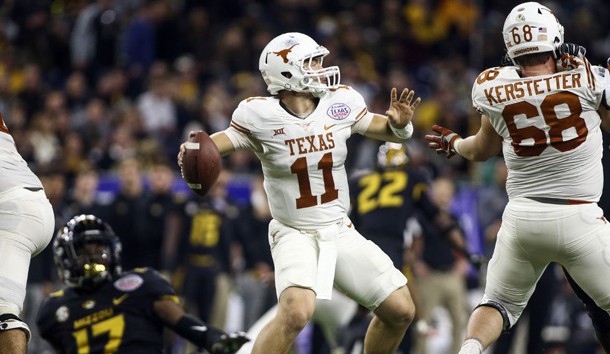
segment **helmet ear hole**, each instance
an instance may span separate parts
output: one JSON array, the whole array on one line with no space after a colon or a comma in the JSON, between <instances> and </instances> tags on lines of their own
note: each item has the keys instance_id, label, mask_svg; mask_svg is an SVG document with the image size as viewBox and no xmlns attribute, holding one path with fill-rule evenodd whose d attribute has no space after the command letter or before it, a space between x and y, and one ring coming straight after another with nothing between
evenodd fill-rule
<instances>
[{"instance_id":1,"label":"helmet ear hole","mask_svg":"<svg viewBox=\"0 0 610 354\"><path fill-rule=\"evenodd\" d=\"M293 77L292 73L291 73L287 71L283 71L282 73L281 71L281 75L288 79L291 79Z\"/></svg>"}]
</instances>

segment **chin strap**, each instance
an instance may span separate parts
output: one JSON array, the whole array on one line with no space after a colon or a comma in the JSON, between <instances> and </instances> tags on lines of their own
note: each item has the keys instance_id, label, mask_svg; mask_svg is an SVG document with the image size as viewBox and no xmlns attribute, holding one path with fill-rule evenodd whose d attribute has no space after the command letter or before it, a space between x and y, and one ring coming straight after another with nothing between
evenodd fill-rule
<instances>
[{"instance_id":1,"label":"chin strap","mask_svg":"<svg viewBox=\"0 0 610 354\"><path fill-rule=\"evenodd\" d=\"M17 316L13 314L2 314L0 317L0 332L5 331L16 329L22 329L26 334L27 340L29 344L31 337L31 333L28 325L24 322Z\"/></svg>"}]
</instances>

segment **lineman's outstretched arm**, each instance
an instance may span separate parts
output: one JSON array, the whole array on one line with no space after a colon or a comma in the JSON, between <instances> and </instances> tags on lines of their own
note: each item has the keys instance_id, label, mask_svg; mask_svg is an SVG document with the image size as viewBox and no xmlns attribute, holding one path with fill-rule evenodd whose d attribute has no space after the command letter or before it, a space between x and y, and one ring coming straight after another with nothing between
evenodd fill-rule
<instances>
[{"instance_id":1,"label":"lineman's outstretched arm","mask_svg":"<svg viewBox=\"0 0 610 354\"><path fill-rule=\"evenodd\" d=\"M431 128L439 135L426 135L425 138L428 142L428 147L432 149L436 150L437 154L445 154L449 159L457 153L472 161L484 161L500 153L502 146L502 137L496 132L491 124L489 116L481 115L481 126L478 132L474 135L463 138L456 133L446 128L436 125Z\"/></svg>"}]
</instances>

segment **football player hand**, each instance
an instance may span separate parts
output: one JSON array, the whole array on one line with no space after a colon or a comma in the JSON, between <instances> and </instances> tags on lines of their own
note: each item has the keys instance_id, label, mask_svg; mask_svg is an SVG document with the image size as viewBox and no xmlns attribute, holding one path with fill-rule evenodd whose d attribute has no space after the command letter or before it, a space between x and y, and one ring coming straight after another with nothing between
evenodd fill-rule
<instances>
[{"instance_id":1,"label":"football player hand","mask_svg":"<svg viewBox=\"0 0 610 354\"><path fill-rule=\"evenodd\" d=\"M557 57L561 57L562 55L566 54L579 57L581 59L583 59L586 53L586 48L577 44L571 43L562 43L558 49L557 47Z\"/></svg>"},{"instance_id":2,"label":"football player hand","mask_svg":"<svg viewBox=\"0 0 610 354\"><path fill-rule=\"evenodd\" d=\"M397 89L393 88L391 91L391 99L389 108L386 112L390 124L397 129L402 129L410 122L415 110L421 101L419 97L413 101L414 91L404 88L399 98L397 96Z\"/></svg>"},{"instance_id":3,"label":"football player hand","mask_svg":"<svg viewBox=\"0 0 610 354\"><path fill-rule=\"evenodd\" d=\"M211 348L211 354L232 354L238 351L246 342L251 341L247 336L246 338L246 333L239 331L228 334L222 335L220 339L213 344Z\"/></svg>"},{"instance_id":4,"label":"football player hand","mask_svg":"<svg viewBox=\"0 0 610 354\"><path fill-rule=\"evenodd\" d=\"M437 125L433 125L431 129L440 135L426 135L425 138L428 142L428 147L435 150L437 154L445 154L447 158L451 158L457 153L455 149L455 144L457 141L462 139L462 137L456 133L446 128Z\"/></svg>"},{"instance_id":5,"label":"football player hand","mask_svg":"<svg viewBox=\"0 0 610 354\"><path fill-rule=\"evenodd\" d=\"M185 144L187 143L185 142L183 142L180 146L179 152L177 156L177 162L179 167L182 168L183 162L183 158L186 148ZM189 139L197 134L197 132L195 131L190 131L189 134Z\"/></svg>"}]
</instances>

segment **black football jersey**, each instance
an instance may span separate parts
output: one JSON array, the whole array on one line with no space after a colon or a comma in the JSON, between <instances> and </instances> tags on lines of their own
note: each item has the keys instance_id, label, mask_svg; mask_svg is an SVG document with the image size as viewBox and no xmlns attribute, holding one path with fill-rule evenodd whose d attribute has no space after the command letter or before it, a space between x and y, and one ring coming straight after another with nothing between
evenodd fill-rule
<instances>
[{"instance_id":1,"label":"black football jersey","mask_svg":"<svg viewBox=\"0 0 610 354\"><path fill-rule=\"evenodd\" d=\"M350 195L352 206L350 217L360 232L367 237L385 236L395 238L402 242L403 232L405 228L407 219L412 216L416 208L423 209L428 214L435 215L438 211L429 200L426 192L429 184L424 175L415 169L399 169L377 170L354 174L350 179Z\"/></svg>"},{"instance_id":2,"label":"black football jersey","mask_svg":"<svg viewBox=\"0 0 610 354\"><path fill-rule=\"evenodd\" d=\"M351 206L350 217L359 232L365 237L376 243L383 251L389 255L396 267L400 268L403 264L403 248L404 238L403 233L406 227L407 220L412 216L416 210L422 210L425 214L433 216L438 213L438 209L430 200L427 193L429 183L423 174L413 168L400 169L373 170L356 173L350 177L350 192Z\"/></svg>"},{"instance_id":3,"label":"black football jersey","mask_svg":"<svg viewBox=\"0 0 610 354\"><path fill-rule=\"evenodd\" d=\"M153 303L163 298L179 302L175 292L171 286L157 271L147 268L139 268L123 274L120 278L105 284L95 292L84 292L68 287L52 294L43 302L37 316L36 322L42 337L54 346L60 353L71 354L114 354L163 353L163 324L153 311Z\"/></svg>"}]
</instances>

